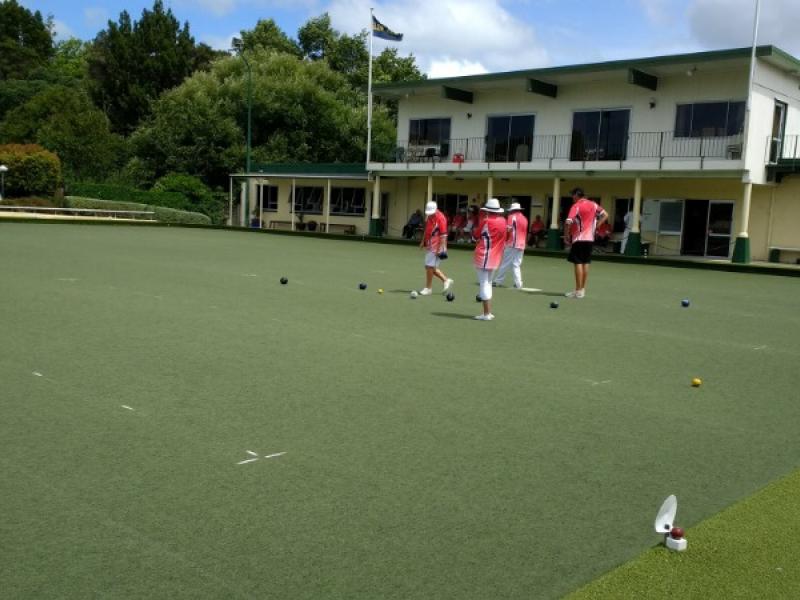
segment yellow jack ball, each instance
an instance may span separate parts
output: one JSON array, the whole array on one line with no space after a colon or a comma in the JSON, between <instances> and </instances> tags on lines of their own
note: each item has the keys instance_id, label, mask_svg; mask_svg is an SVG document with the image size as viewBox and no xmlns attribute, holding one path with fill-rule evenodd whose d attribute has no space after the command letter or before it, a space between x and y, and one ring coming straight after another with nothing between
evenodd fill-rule
<instances>
[{"instance_id":1,"label":"yellow jack ball","mask_svg":"<svg viewBox=\"0 0 800 600\"><path fill-rule=\"evenodd\" d=\"M380 294L383 294L384 290L381 288L380 288L376 291Z\"/></svg>"},{"instance_id":2,"label":"yellow jack ball","mask_svg":"<svg viewBox=\"0 0 800 600\"><path fill-rule=\"evenodd\" d=\"M691 383L693 387L698 387L702 384L702 380L699 378L693 378Z\"/></svg>"}]
</instances>

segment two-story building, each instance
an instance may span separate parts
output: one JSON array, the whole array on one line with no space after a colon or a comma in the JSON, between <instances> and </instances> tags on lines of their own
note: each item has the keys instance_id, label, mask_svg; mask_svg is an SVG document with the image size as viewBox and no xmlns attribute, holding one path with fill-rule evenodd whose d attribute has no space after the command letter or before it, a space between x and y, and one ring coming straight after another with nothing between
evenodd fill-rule
<instances>
[{"instance_id":1,"label":"two-story building","mask_svg":"<svg viewBox=\"0 0 800 600\"><path fill-rule=\"evenodd\" d=\"M347 184L350 195L354 187L363 187L363 212L349 217L359 231L398 236L411 213L432 198L449 214L483 203L489 196L522 203L529 217L540 214L550 228L548 247L557 247L571 187L581 186L610 212L616 234L622 235L625 213L632 212L632 232L626 253L639 254L643 243L653 255L720 257L742 262L780 258L793 261L800 255L800 176L800 61L771 45L756 48L751 80L751 48L747 48L378 85L373 93L398 102L397 142L390 147L374 147L364 172ZM319 213L329 219L333 196L330 181L318 183ZM294 212L287 177L307 188L302 173L282 174L283 189L288 202L275 204ZM259 194L253 182L253 198Z\"/></svg>"}]
</instances>

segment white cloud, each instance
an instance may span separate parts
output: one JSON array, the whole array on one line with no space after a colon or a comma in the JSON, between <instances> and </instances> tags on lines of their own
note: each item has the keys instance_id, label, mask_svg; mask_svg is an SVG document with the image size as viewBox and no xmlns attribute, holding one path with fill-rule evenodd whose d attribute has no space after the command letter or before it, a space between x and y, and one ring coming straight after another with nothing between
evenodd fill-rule
<instances>
[{"instance_id":1,"label":"white cloud","mask_svg":"<svg viewBox=\"0 0 800 600\"><path fill-rule=\"evenodd\" d=\"M465 75L473 75L487 73L488 69L478 62L474 62L466 60L459 60L448 58L439 60L437 59L432 60L429 70L427 74L432 78L436 78L453 77Z\"/></svg>"},{"instance_id":2,"label":"white cloud","mask_svg":"<svg viewBox=\"0 0 800 600\"><path fill-rule=\"evenodd\" d=\"M651 23L662 26L673 24L677 16L675 13L675 2L671 0L638 0L647 18Z\"/></svg>"},{"instance_id":3,"label":"white cloud","mask_svg":"<svg viewBox=\"0 0 800 600\"><path fill-rule=\"evenodd\" d=\"M61 40L66 40L73 37L76 37L74 31L64 22L60 20L56 19L53 21L54 27L55 37Z\"/></svg>"},{"instance_id":4,"label":"white cloud","mask_svg":"<svg viewBox=\"0 0 800 600\"><path fill-rule=\"evenodd\" d=\"M390 29L404 34L404 41L397 46L402 55L413 53L421 70L432 76L442 73L451 74L471 72L501 71L539 67L549 64L549 55L539 42L532 26L516 18L503 8L499 0L441 0L435 3L424 0L396 0L379 3L366 0L332 0L327 8L335 28L348 33L357 33L369 25L369 8L374 5L376 17ZM376 54L385 43L375 39Z\"/></svg>"},{"instance_id":5,"label":"white cloud","mask_svg":"<svg viewBox=\"0 0 800 600\"><path fill-rule=\"evenodd\" d=\"M752 42L752 35L755 12L755 0L692 0L688 11L690 29L694 38L707 48L725 48L749 46ZM797 0L762 0L759 24L758 45L773 44L797 56L800 55L800 37L796 34L800 28L800 11Z\"/></svg>"},{"instance_id":6,"label":"white cloud","mask_svg":"<svg viewBox=\"0 0 800 600\"><path fill-rule=\"evenodd\" d=\"M241 31L236 31L226 36L222 35L205 34L198 37L199 41L206 43L212 48L216 50L230 50L232 45L232 39L235 37L241 37Z\"/></svg>"}]
</instances>

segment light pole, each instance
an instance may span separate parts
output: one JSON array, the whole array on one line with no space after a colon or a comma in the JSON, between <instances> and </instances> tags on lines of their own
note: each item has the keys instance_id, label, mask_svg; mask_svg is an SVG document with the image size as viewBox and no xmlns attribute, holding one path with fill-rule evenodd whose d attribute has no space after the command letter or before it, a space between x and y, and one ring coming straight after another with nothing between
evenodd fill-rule
<instances>
[{"instance_id":1,"label":"light pole","mask_svg":"<svg viewBox=\"0 0 800 600\"><path fill-rule=\"evenodd\" d=\"M8 167L4 165L0 165L0 201L4 200L4 178L5 174L8 170Z\"/></svg>"},{"instance_id":2,"label":"light pole","mask_svg":"<svg viewBox=\"0 0 800 600\"><path fill-rule=\"evenodd\" d=\"M232 40L232 45L233 49L243 60L247 70L248 81L247 90L247 130L246 153L246 174L249 176L251 168L251 125L252 103L252 72L250 64L244 53L244 48L242 39L234 37ZM245 216L249 221L249 210L250 182L248 177L246 181L245 198Z\"/></svg>"}]
</instances>

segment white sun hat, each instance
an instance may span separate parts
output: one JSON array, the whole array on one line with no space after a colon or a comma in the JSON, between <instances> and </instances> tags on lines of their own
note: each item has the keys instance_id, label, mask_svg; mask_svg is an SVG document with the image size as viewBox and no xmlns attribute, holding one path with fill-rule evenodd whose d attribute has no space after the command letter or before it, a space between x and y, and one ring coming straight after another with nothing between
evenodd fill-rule
<instances>
[{"instance_id":1,"label":"white sun hat","mask_svg":"<svg viewBox=\"0 0 800 600\"><path fill-rule=\"evenodd\" d=\"M489 212L498 213L503 213L504 211L499 202L498 198L491 198L487 200L484 206L481 207L481 210Z\"/></svg>"},{"instance_id":2,"label":"white sun hat","mask_svg":"<svg viewBox=\"0 0 800 600\"><path fill-rule=\"evenodd\" d=\"M510 206L508 210L509 212L514 211L522 211L522 207L521 206L518 202L513 202Z\"/></svg>"},{"instance_id":3,"label":"white sun hat","mask_svg":"<svg viewBox=\"0 0 800 600\"><path fill-rule=\"evenodd\" d=\"M434 214L437 210L437 203L434 201L430 201L426 203L425 208L425 215L429 216Z\"/></svg>"}]
</instances>

